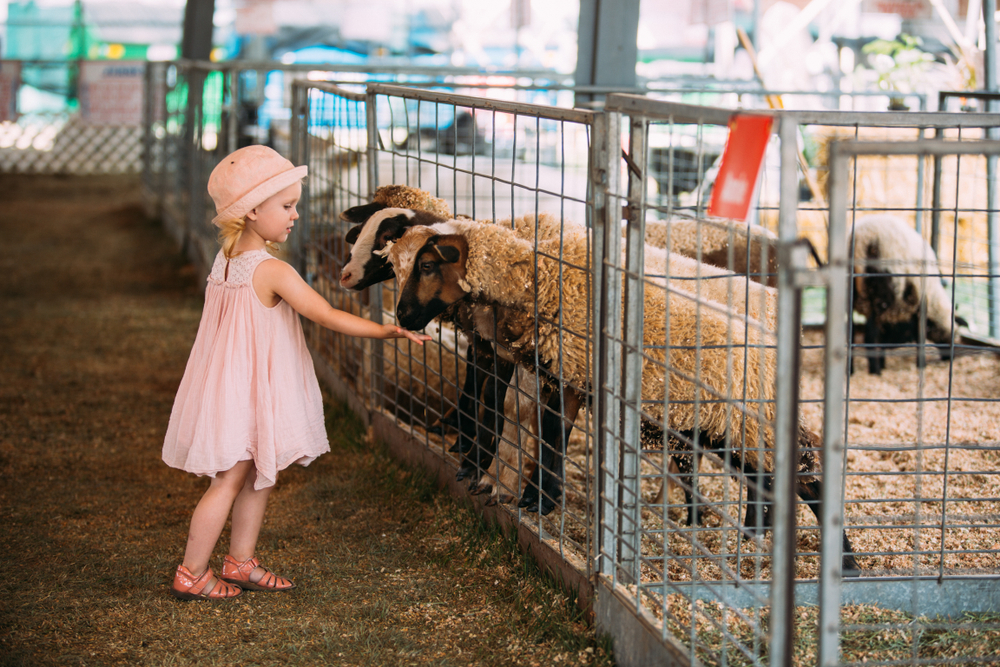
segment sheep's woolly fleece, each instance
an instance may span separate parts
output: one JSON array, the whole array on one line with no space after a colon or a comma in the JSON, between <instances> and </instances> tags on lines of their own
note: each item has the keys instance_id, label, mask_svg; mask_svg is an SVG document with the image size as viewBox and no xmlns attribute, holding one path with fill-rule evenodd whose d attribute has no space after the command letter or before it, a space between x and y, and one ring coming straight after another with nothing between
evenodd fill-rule
<instances>
[{"instance_id":1,"label":"sheep's woolly fleece","mask_svg":"<svg viewBox=\"0 0 1000 667\"><path fill-rule=\"evenodd\" d=\"M398 208L420 210L426 211L447 219L452 217L447 201L433 196L428 192L407 185L393 184L377 188L372 199L372 203L381 203L390 208Z\"/></svg>"},{"instance_id":2,"label":"sheep's woolly fleece","mask_svg":"<svg viewBox=\"0 0 1000 667\"><path fill-rule=\"evenodd\" d=\"M646 409L653 419L663 420L663 401L669 391L668 427L681 431L691 430L697 425L717 441L729 437L743 452L744 461L758 469L772 470L769 452L762 468L752 447L773 448L773 430L760 422L772 423L774 416L775 356L772 338L756 320L743 321L719 313L691 294L672 293L668 296L661 286L646 284L643 331L644 355L641 381L643 398L651 401ZM459 228L469 247L465 279L470 298L517 314L523 337L519 342L524 351L537 351L544 366L561 370L563 382L583 388L590 386L590 357L587 342L593 334L589 313L591 287L586 267L589 261L586 233L568 229L562 240L539 242L537 258L532 245L500 226L471 224ZM428 236L404 255L406 236L394 248L393 262L400 274L410 272L398 262L411 261ZM803 451L799 463L801 472L816 472L813 452ZM700 404L697 420L692 407L696 398ZM665 314L669 304L669 342ZM534 315L536 306L538 314L536 341ZM549 257L563 257L563 266ZM693 354L694 346L701 346L698 355ZM664 369L670 364L669 378Z\"/></svg>"},{"instance_id":3,"label":"sheep's woolly fleece","mask_svg":"<svg viewBox=\"0 0 1000 667\"><path fill-rule=\"evenodd\" d=\"M919 302L909 304L902 298L908 282L913 285L917 294L925 294L928 319L950 334L954 324L951 302L941 282L937 259L933 250L920 234L896 216L883 214L865 216L856 220L852 240L855 255L854 270L858 275L868 273L870 263L876 259L880 269L891 273L892 290L898 296L892 307L882 313L879 320L886 323L899 323L911 319L920 307ZM866 293L864 278L856 280L854 308L867 317L872 316L872 305Z\"/></svg>"},{"instance_id":4,"label":"sheep's woolly fleece","mask_svg":"<svg viewBox=\"0 0 1000 667\"><path fill-rule=\"evenodd\" d=\"M671 279L670 287L684 290L696 294L700 299L714 302L737 314L748 315L755 320L765 323L770 330L775 331L777 323L777 289L763 285L718 267L658 248L647 246L644 250L645 260L644 264L647 277L670 275Z\"/></svg>"},{"instance_id":5,"label":"sheep's woolly fleece","mask_svg":"<svg viewBox=\"0 0 1000 667\"><path fill-rule=\"evenodd\" d=\"M777 259L776 236L765 228L755 224L737 223L725 223L717 221L678 219L669 221L647 221L645 227L645 239L648 244L723 268L731 269L739 274L750 275L771 274L756 279L772 287L776 286ZM767 265L761 266L762 247L766 252ZM749 270L747 264L747 248L749 238ZM732 264L729 257L730 246L733 254Z\"/></svg>"}]
</instances>

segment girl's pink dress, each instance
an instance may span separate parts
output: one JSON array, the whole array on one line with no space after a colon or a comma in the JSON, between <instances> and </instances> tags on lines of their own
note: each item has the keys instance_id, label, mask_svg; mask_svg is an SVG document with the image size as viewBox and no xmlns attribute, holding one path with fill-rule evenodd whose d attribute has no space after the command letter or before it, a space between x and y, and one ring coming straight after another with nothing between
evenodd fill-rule
<instances>
[{"instance_id":1,"label":"girl's pink dress","mask_svg":"<svg viewBox=\"0 0 1000 667\"><path fill-rule=\"evenodd\" d=\"M227 262L221 251L217 256L206 287L205 306L194 345L176 396L165 437L162 456L167 465L200 475L211 475L231 469L238 461L253 459L257 469L256 489L274 485L277 472L296 462L305 465L329 450L319 386L297 313L284 301L269 309L260 302L251 284L254 271L262 262L275 259L265 250L244 253Z\"/></svg>"}]
</instances>

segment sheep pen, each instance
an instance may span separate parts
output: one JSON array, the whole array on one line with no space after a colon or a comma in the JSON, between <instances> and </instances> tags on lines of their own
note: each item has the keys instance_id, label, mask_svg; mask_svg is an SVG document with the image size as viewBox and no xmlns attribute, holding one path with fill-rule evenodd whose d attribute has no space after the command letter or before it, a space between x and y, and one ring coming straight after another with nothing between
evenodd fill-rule
<instances>
[{"instance_id":1,"label":"sheep pen","mask_svg":"<svg viewBox=\"0 0 1000 667\"><path fill-rule=\"evenodd\" d=\"M962 449L952 452L949 464L948 498L987 499L965 504L963 514L984 516L1000 514L1000 506L988 499L1000 497L1000 479L995 448L1000 438L1000 402L962 402L963 388L974 388L980 397L1000 398L1000 363L993 353L959 356L951 364L934 361L921 371L908 359L890 353L883 377L855 376L851 384L848 436L850 444L884 444L883 449L850 449L846 488L848 532L858 551L884 554L858 557L864 570L873 574L912 566L914 530L891 526L912 516L915 460L922 457L925 470L941 468L943 451L901 450L900 443L943 442L950 428L950 443L961 443ZM643 465L644 567L650 579L690 580L693 559L698 579L720 579L729 563L694 557L699 549L728 555L745 577L769 578L770 558L766 554L770 548L769 536L748 540L711 508L706 515L707 529L694 537L681 529L684 520L682 500L671 499L667 514L668 537L665 546L659 531L664 527L660 507L652 502L663 478L663 463L654 452L645 452ZM587 431L594 417L585 409L580 414L566 453L565 500L542 524L565 533L569 542L586 545L590 509L585 490L594 488L596 471ZM821 333L806 331L803 337L802 418L807 427L818 432L822 428L823 342ZM982 528L961 529L964 551L977 552L948 554L947 566L973 571L992 570L1000 566L995 554L982 553L997 549L995 531ZM741 488L722 467L718 459L703 459L699 484L702 495L722 507L740 498ZM814 578L818 570L818 529L805 507L800 505L798 517L800 527L796 575L800 578ZM942 403L899 403L871 402L869 398L915 399L922 372L924 396L946 396L949 372L956 387L950 407ZM873 499L885 499L889 493L904 494L890 502L864 502ZM924 474L923 497L932 493L933 485ZM935 555L920 556L921 563L931 562ZM423 433L432 442L438 436ZM664 545L671 556L663 558ZM893 485L888 479L907 482Z\"/></svg>"}]
</instances>

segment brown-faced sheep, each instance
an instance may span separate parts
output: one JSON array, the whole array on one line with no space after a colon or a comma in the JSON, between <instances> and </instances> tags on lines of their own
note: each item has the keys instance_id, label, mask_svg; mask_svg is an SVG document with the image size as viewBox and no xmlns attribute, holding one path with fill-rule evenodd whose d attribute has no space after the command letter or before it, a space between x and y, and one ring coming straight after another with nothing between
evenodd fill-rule
<instances>
[{"instance_id":1,"label":"brown-faced sheep","mask_svg":"<svg viewBox=\"0 0 1000 667\"><path fill-rule=\"evenodd\" d=\"M463 459L456 476L459 481L490 465L496 441L502 428L502 415L500 408L513 367L509 362L497 360L489 345L476 335L471 323L472 313L464 305L444 314L444 318L466 334L470 340L467 352L465 380L455 409L448 412L433 429L443 433L445 427L455 427L460 434L452 450L462 453ZM350 260L341 274L341 286L359 290L393 276L392 268L384 256L384 249L414 224L446 223L440 215L448 213L442 202L415 188L397 185L378 188L374 203L349 209L341 213L341 219L362 223L349 230L346 241L354 244ZM544 213L537 216L527 215L497 223L512 228L524 239L558 238L562 225L557 219ZM429 210L413 210L399 207L405 204L427 205L430 200ZM483 415L479 415L480 400L483 407ZM525 506L530 509L534 505L529 501Z\"/></svg>"},{"instance_id":2,"label":"brown-faced sheep","mask_svg":"<svg viewBox=\"0 0 1000 667\"><path fill-rule=\"evenodd\" d=\"M965 320L954 315L951 301L941 281L941 274L934 251L921 235L900 218L886 213L861 217L855 222L851 243L853 250L853 310L865 317L864 343L869 361L869 373L880 374L885 365L885 348L919 342L921 320L925 318L926 340L936 343L943 359L951 359L951 347L957 325L967 326ZM921 349L917 357L917 366L922 366L924 358Z\"/></svg>"},{"instance_id":3,"label":"brown-faced sheep","mask_svg":"<svg viewBox=\"0 0 1000 667\"><path fill-rule=\"evenodd\" d=\"M591 295L588 240L585 233L568 231L561 240L539 242L536 248L500 226L450 223L459 227L459 233L442 236L412 228L388 252L401 286L396 311L399 324L418 331L448 306L463 300L491 306L497 320L495 329L476 329L485 337L495 336L523 365L536 366L565 388L582 397L590 388L590 341L594 334L589 301ZM722 451L735 468L751 475L772 470L775 357L772 338L759 322L717 312L717 304L703 304L692 295L647 283L644 294L641 389L645 430L654 430L684 444L699 442L703 448ZM821 491L816 454L820 439L800 425L797 492L819 519ZM843 568L850 572L858 568L845 532Z\"/></svg>"},{"instance_id":4,"label":"brown-faced sheep","mask_svg":"<svg viewBox=\"0 0 1000 667\"><path fill-rule=\"evenodd\" d=\"M767 229L756 224L710 220L675 219L668 221L647 221L645 225L645 243L750 277L752 281L773 287L777 287L777 237Z\"/></svg>"}]
</instances>

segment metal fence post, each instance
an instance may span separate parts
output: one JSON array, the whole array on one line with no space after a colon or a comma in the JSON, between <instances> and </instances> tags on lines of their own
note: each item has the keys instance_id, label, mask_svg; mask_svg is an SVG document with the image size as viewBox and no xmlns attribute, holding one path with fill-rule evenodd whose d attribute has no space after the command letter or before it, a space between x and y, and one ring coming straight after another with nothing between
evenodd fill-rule
<instances>
[{"instance_id":1,"label":"metal fence post","mask_svg":"<svg viewBox=\"0 0 1000 667\"><path fill-rule=\"evenodd\" d=\"M200 146L202 125L205 72L194 64L188 63L187 68L188 100L186 117L185 146L186 160L188 167L188 213L185 228L185 248L189 248L192 233L196 233L196 225L204 224L204 212L205 208L201 172L202 163Z\"/></svg>"},{"instance_id":2,"label":"metal fence post","mask_svg":"<svg viewBox=\"0 0 1000 667\"><path fill-rule=\"evenodd\" d=\"M617 447L613 441L619 417L617 398L620 394L621 373L614 370L619 368L620 349L617 343L620 333L621 275L609 267L618 265L621 255L620 204L610 201L609 192L619 192L621 116L615 112L597 115L594 121L590 168L594 214L593 293L594 297L593 310L595 353L593 394L595 402L596 459L599 465L596 521L599 562L596 571L615 580L617 571L618 549L617 541L618 525L617 489L619 465Z\"/></svg>"},{"instance_id":3,"label":"metal fence post","mask_svg":"<svg viewBox=\"0 0 1000 667\"><path fill-rule=\"evenodd\" d=\"M845 450L844 409L844 386L846 371L848 341L847 337L850 309L847 297L848 279L846 227L846 210L848 178L848 159L839 151L839 142L833 142L830 152L830 207L828 243L826 332L824 406L822 514L821 529L821 561L819 577L819 667L835 667L839 664L840 642L840 607L842 582L843 484L843 470Z\"/></svg>"},{"instance_id":4,"label":"metal fence post","mask_svg":"<svg viewBox=\"0 0 1000 667\"><path fill-rule=\"evenodd\" d=\"M775 667L790 666L792 662L794 603L794 566L796 547L796 496L799 364L799 343L801 316L801 289L796 283L796 267L794 263L795 241L798 232L796 219L799 181L798 125L794 117L784 116L779 121L780 152L780 194L778 228L779 239L776 406L775 443L775 464L772 541L773 547L770 630L771 665Z\"/></svg>"},{"instance_id":5,"label":"metal fence post","mask_svg":"<svg viewBox=\"0 0 1000 667\"><path fill-rule=\"evenodd\" d=\"M640 465L640 422L642 406L642 395L644 279L644 220L645 182L640 165L645 163L647 120L632 118L629 129L628 218L624 283L624 312L627 316L622 318L623 363L621 369L622 406L620 412L620 439L618 447L621 461L620 486L617 497L620 509L621 575L628 583L638 583L640 579L641 502ZM608 196L609 213L620 211L620 201ZM609 233L616 226L613 219L608 217Z\"/></svg>"},{"instance_id":6,"label":"metal fence post","mask_svg":"<svg viewBox=\"0 0 1000 667\"><path fill-rule=\"evenodd\" d=\"M377 120L377 95L369 90L366 95L365 105L367 140L366 152L367 166L367 185L368 201L372 199L378 184L378 158L379 132ZM372 356L371 385L368 389L372 407L378 405L384 392L382 379L384 371L384 342L379 339L371 339ZM375 284L368 288L370 308L370 319L378 323L383 323L383 290L381 284Z\"/></svg>"},{"instance_id":7,"label":"metal fence post","mask_svg":"<svg viewBox=\"0 0 1000 667\"><path fill-rule=\"evenodd\" d=\"M309 119L308 96L308 89L295 82L292 87L291 113L290 124L290 159L294 165L308 165L310 161L308 135ZM301 228L300 233L296 235L293 248L298 265L299 272L304 276L306 271L305 240L311 237L311 208L309 200L309 180L307 176L302 187L302 195L298 206Z\"/></svg>"}]
</instances>

